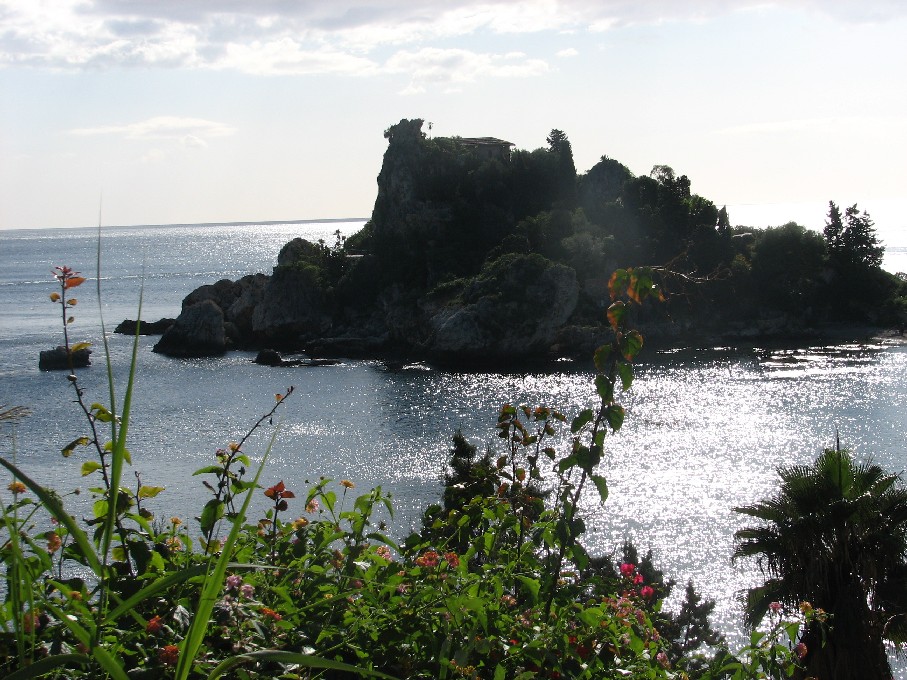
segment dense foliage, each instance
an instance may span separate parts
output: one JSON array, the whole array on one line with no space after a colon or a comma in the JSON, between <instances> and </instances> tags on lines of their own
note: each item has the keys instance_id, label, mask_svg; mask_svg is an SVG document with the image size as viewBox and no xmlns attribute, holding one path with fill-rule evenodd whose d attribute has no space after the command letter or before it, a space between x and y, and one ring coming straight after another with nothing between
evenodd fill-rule
<instances>
[{"instance_id":1,"label":"dense foliage","mask_svg":"<svg viewBox=\"0 0 907 680\"><path fill-rule=\"evenodd\" d=\"M883 249L875 234L871 218L853 205L842 215L832 202L824 235L793 223L766 229L732 225L728 211L692 191L690 179L665 165L655 165L649 175L636 176L617 161L605 156L587 172L577 176L567 133L553 129L544 148L488 156L459 138L425 138L419 120L403 120L386 131L389 144L378 180L378 193L372 218L365 230L350 241L364 255L340 284L345 299L366 309L384 289L402 284L415 309L426 294L452 281L470 281L496 260L509 254L535 254L576 270L581 296L567 327L598 326L606 274L619 264L670 266L702 284L677 287L673 298L645 322L651 334L658 320L673 319L672 335L690 329L715 336L812 329L831 322L897 324L907 321L907 287L902 279L880 270Z\"/></svg>"}]
</instances>

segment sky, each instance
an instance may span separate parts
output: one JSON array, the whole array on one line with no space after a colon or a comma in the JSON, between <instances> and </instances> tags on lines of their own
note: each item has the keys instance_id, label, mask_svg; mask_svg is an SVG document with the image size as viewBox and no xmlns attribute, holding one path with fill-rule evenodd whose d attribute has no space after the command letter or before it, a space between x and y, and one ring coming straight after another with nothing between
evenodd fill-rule
<instances>
[{"instance_id":1,"label":"sky","mask_svg":"<svg viewBox=\"0 0 907 680\"><path fill-rule=\"evenodd\" d=\"M577 170L584 173L605 154L642 176L661 163L690 178L694 192L728 208L732 223L764 226L793 221L821 229L829 199L869 211L885 241L907 246L907 4L901 0L544 0L520 2L457 0L0 0L0 229L279 220L368 217L374 204L387 127L404 118L422 118L431 136L494 136L528 150L544 147L550 130L562 129L571 141Z\"/></svg>"}]
</instances>

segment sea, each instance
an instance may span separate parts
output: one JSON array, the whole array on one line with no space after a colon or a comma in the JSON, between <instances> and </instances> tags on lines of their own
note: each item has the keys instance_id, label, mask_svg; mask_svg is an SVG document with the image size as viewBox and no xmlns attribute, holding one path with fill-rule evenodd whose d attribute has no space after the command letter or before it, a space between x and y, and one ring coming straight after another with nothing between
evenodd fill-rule
<instances>
[{"instance_id":1,"label":"sea","mask_svg":"<svg viewBox=\"0 0 907 680\"><path fill-rule=\"evenodd\" d=\"M811 463L824 448L840 445L897 473L907 468L907 346L857 336L838 344L807 346L680 347L669 351L642 351L635 382L625 398L627 417L621 432L608 438L602 469L611 493L602 505L593 489L580 503L587 527L586 544L592 554L617 554L628 539L643 553L650 550L681 596L687 580L717 604L712 622L734 642L743 640L741 597L761 579L756 563L732 562L733 534L747 522L733 510L773 494L779 466ZM138 339L135 391L128 437L132 463L124 483L167 487L147 505L161 522L175 515L192 524L209 494L194 471L213 462L216 450L240 439L290 385L295 391L243 448L258 462L274 438L261 482L269 486L282 480L298 497L290 512L301 514L305 489L321 478L353 481L356 493L378 486L392 495L394 514L381 516L397 540L419 525L421 510L440 499L452 434L459 430L481 449L502 450L494 429L498 410L504 403L551 406L570 416L595 402L591 362L562 362L543 370L501 373L448 370L423 363L388 366L379 361L351 359L329 366L268 367L254 364L252 352L232 352L220 358L174 359L153 353L154 336ZM296 236L332 244L336 236L356 233L365 220L153 226L0 231L0 405L28 407L30 414L15 425L0 425L0 453L61 494L74 513L87 515L92 479L79 476L86 449L64 459L60 449L87 431L64 373L38 370L38 352L62 343L61 308L48 298L57 289L51 269L63 264L79 271L89 280L71 291L78 300L69 329L71 341L92 342L92 365L78 373L88 401L110 404L103 340L107 339L117 402L121 406L134 339L111 331L124 318L145 320L178 316L182 299L198 286L255 272L271 273L281 246ZM892 271L907 271L907 245L889 246L884 266ZM253 506L252 519L264 515L264 495ZM565 452L570 437L560 432L556 444Z\"/></svg>"}]
</instances>

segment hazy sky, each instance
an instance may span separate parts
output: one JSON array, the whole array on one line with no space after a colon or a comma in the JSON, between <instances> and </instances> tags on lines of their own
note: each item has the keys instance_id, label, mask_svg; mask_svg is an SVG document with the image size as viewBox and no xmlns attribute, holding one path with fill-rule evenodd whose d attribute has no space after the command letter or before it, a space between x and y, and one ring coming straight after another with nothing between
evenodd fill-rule
<instances>
[{"instance_id":1,"label":"hazy sky","mask_svg":"<svg viewBox=\"0 0 907 680\"><path fill-rule=\"evenodd\" d=\"M107 225L357 217L371 214L387 127L405 117L433 122L432 135L497 136L527 150L542 147L551 128L564 129L572 143L578 172L587 171L603 154L618 159L639 175L662 163L691 178L693 191L729 208L732 223L799 221L821 225L827 200L869 209L883 235L907 230L907 3L900 0L788 0L784 2L721 0L568 0L531 2L392 0L0 0L0 229L96 225L100 204Z\"/></svg>"}]
</instances>

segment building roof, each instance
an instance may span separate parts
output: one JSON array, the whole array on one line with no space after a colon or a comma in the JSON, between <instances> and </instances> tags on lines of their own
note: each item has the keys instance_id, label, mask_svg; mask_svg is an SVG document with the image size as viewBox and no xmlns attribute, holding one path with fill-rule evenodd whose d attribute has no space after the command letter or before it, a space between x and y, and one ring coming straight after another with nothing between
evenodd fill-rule
<instances>
[{"instance_id":1,"label":"building roof","mask_svg":"<svg viewBox=\"0 0 907 680\"><path fill-rule=\"evenodd\" d=\"M513 143L493 137L480 137L476 138L470 137L455 137L454 140L462 144L473 146L516 146Z\"/></svg>"}]
</instances>

